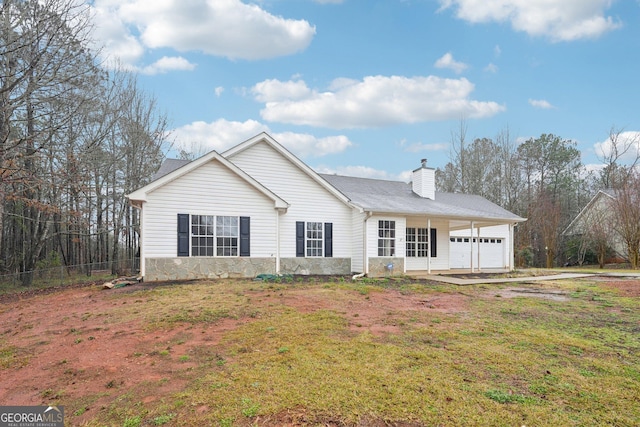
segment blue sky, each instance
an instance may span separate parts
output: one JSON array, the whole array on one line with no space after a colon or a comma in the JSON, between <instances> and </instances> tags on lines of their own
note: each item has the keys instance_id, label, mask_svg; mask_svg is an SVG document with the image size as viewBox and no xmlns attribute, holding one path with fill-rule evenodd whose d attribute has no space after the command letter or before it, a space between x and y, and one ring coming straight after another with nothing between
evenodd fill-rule
<instances>
[{"instance_id":1,"label":"blue sky","mask_svg":"<svg viewBox=\"0 0 640 427\"><path fill-rule=\"evenodd\" d=\"M138 73L141 85L157 99L159 108L169 116L175 147L198 153L224 150L265 130L309 165L321 172L389 179L406 179L425 157L431 167L444 167L449 160L452 136L465 121L468 142L480 137L492 138L507 129L516 143L548 132L577 142L584 164L598 165L598 153L606 149L611 128L623 131L623 136L640 144L640 0L302 0L93 0L96 40L105 46L102 52L107 64L115 62Z\"/></svg>"}]
</instances>

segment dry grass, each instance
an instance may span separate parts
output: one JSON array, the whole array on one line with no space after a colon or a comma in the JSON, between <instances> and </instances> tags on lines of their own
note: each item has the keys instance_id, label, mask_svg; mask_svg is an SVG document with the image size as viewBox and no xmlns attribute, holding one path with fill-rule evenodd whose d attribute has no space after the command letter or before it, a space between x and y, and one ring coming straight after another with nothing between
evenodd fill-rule
<instances>
[{"instance_id":1,"label":"dry grass","mask_svg":"<svg viewBox=\"0 0 640 427\"><path fill-rule=\"evenodd\" d=\"M167 352L156 356L172 358L177 366L188 363L192 366L188 372L179 369L159 382L144 385L160 394L164 383L180 380L187 385L148 404L137 399L136 390L123 390L120 397L89 420L88 426L157 425L203 426L288 425L346 425L455 426L463 425L530 426L640 426L640 299L626 297L593 281L540 282L535 286L566 292L566 302L531 297L505 298L497 296L503 285L460 287L414 283L369 282L362 286L348 282L269 284L237 281L168 286L141 292L113 294L114 302L137 301L134 311L130 304L117 304L108 321L138 319L144 321L149 331L191 325L195 331L213 328L223 319L239 320L237 327L225 333L219 342L200 346L188 356ZM419 294L426 300L464 292L465 308L456 312L411 311L393 310L387 315L398 328L394 333L371 333L367 328L353 328L353 314L332 307L332 302L342 307L367 298L372 292L389 293L389 286L409 297ZM288 303L286 297L295 292L326 301L327 309L301 310ZM83 410L87 401L64 402L68 414Z\"/></svg>"}]
</instances>

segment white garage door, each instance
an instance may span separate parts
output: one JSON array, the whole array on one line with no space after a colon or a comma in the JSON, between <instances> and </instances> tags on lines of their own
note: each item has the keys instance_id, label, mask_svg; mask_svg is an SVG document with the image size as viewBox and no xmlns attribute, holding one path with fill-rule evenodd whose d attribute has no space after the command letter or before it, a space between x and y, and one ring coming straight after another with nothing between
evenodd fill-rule
<instances>
[{"instance_id":1,"label":"white garage door","mask_svg":"<svg viewBox=\"0 0 640 427\"><path fill-rule=\"evenodd\" d=\"M505 268L505 260L505 240L501 238L480 238L480 267L485 269L494 268ZM470 268L471 250L470 238L466 237L450 237L450 268L454 269L463 268ZM473 237L473 245L474 267L478 266L477 256L478 246L478 242Z\"/></svg>"}]
</instances>

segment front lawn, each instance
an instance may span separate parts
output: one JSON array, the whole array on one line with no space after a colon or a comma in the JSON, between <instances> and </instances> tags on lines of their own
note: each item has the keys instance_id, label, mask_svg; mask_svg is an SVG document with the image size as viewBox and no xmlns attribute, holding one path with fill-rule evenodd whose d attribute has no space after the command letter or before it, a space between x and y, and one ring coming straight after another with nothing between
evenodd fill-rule
<instances>
[{"instance_id":1,"label":"front lawn","mask_svg":"<svg viewBox=\"0 0 640 427\"><path fill-rule=\"evenodd\" d=\"M157 286L139 285L104 292L96 287L66 290L52 295L35 296L0 305L0 373L17 384L0 394L3 404L64 404L67 425L108 426L178 425L183 426L313 425L434 426L486 425L497 426L640 426L640 292L629 292L630 281L592 279L462 287L409 280L368 280L358 283L343 280L267 283L248 281L221 281ZM56 315L38 317L34 313L54 304Z\"/></svg>"}]
</instances>

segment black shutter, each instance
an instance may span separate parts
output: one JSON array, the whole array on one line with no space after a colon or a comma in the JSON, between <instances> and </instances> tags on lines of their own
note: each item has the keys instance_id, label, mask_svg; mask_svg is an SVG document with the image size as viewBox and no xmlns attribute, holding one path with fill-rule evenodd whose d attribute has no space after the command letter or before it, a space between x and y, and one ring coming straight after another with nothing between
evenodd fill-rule
<instances>
[{"instance_id":1,"label":"black shutter","mask_svg":"<svg viewBox=\"0 0 640 427\"><path fill-rule=\"evenodd\" d=\"M433 228L431 229L430 230L430 256L433 258L437 257L437 230Z\"/></svg>"},{"instance_id":2,"label":"black shutter","mask_svg":"<svg viewBox=\"0 0 640 427\"><path fill-rule=\"evenodd\" d=\"M250 217L240 217L240 247L239 251L241 257L246 257L250 256Z\"/></svg>"},{"instance_id":3,"label":"black shutter","mask_svg":"<svg viewBox=\"0 0 640 427\"><path fill-rule=\"evenodd\" d=\"M189 214L177 214L177 256L182 257L189 257Z\"/></svg>"},{"instance_id":4,"label":"black shutter","mask_svg":"<svg viewBox=\"0 0 640 427\"><path fill-rule=\"evenodd\" d=\"M332 223L325 223L324 226L324 256L327 257L331 257L333 256L332 245Z\"/></svg>"},{"instance_id":5,"label":"black shutter","mask_svg":"<svg viewBox=\"0 0 640 427\"><path fill-rule=\"evenodd\" d=\"M296 222L296 257L305 257L305 222Z\"/></svg>"}]
</instances>

